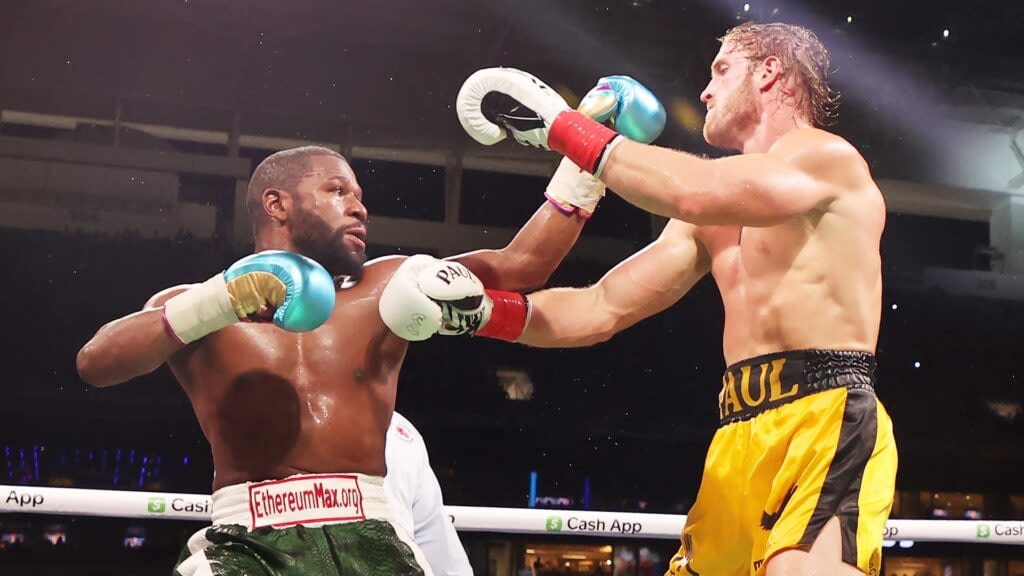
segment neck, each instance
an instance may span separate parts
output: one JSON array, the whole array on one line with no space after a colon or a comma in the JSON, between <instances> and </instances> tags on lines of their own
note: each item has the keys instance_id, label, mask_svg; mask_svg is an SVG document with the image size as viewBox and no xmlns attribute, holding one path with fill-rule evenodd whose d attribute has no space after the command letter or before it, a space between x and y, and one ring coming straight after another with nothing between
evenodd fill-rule
<instances>
[{"instance_id":1,"label":"neck","mask_svg":"<svg viewBox=\"0 0 1024 576\"><path fill-rule=\"evenodd\" d=\"M267 250L282 250L286 251L297 252L294 244L291 239L286 234L282 233L284 229L275 229L255 235L254 242L255 251L259 252Z\"/></svg>"},{"instance_id":2,"label":"neck","mask_svg":"<svg viewBox=\"0 0 1024 576\"><path fill-rule=\"evenodd\" d=\"M792 108L787 106L782 106L763 110L759 122L742 142L740 148L741 153L746 154L767 152L777 140L787 133L793 130L811 127L811 123Z\"/></svg>"}]
</instances>

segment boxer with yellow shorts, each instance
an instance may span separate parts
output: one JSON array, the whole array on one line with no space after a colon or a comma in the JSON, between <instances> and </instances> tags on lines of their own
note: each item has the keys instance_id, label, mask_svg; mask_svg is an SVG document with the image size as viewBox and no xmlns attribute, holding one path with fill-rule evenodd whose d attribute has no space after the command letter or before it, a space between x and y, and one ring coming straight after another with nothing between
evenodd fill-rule
<instances>
[{"instance_id":1,"label":"boxer with yellow shorts","mask_svg":"<svg viewBox=\"0 0 1024 576\"><path fill-rule=\"evenodd\" d=\"M719 398L721 423L708 450L700 491L688 516L679 553L673 560L671 574L762 574L765 561L783 549L810 549L829 518L839 517L842 562L859 567L865 574L877 574L880 567L880 540L889 512L897 461L891 421L874 394L874 356L860 352L807 350L760 356L728 367Z\"/></svg>"},{"instance_id":2,"label":"boxer with yellow shorts","mask_svg":"<svg viewBox=\"0 0 1024 576\"><path fill-rule=\"evenodd\" d=\"M874 395L874 361L882 310L882 268L879 247L886 220L886 204L867 162L852 143L825 129L837 102L828 85L829 53L810 29L783 23L744 23L728 31L710 67L710 80L699 98L708 107L702 134L709 145L738 153L715 159L629 140L560 102L544 82L522 71L500 68L477 71L467 79L460 94L472 95L471 106L459 107L463 127L476 141L489 146L505 139L559 153L606 184L608 189L634 205L669 219L658 238L586 288L551 288L526 295L503 295L473 333L539 347L576 347L594 345L675 304L704 276L712 275L724 307L723 356L728 369L721 398L722 423L708 454L702 485L670 569L671 574L786 576L875 574L879 570L883 528L895 494L896 450L889 419ZM619 76L603 78L583 99L605 103L613 126L640 125L658 118L656 109L642 104L653 99L633 78ZM675 334L697 330L682 318ZM685 464L666 454L666 465Z\"/></svg>"}]
</instances>

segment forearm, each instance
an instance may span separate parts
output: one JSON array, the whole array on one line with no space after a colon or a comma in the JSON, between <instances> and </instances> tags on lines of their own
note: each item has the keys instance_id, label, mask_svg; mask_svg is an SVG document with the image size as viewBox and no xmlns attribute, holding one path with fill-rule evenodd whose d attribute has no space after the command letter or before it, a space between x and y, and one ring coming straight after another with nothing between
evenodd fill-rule
<instances>
[{"instance_id":1,"label":"forearm","mask_svg":"<svg viewBox=\"0 0 1024 576\"><path fill-rule=\"evenodd\" d=\"M632 204L652 213L696 224L716 224L729 216L717 208L730 208L728 203L719 201L719 196L729 192L722 187L730 184L724 182L714 161L678 151L627 141L623 141L613 149L600 177L611 190Z\"/></svg>"},{"instance_id":2,"label":"forearm","mask_svg":"<svg viewBox=\"0 0 1024 576\"><path fill-rule=\"evenodd\" d=\"M498 250L483 250L463 255L456 259L475 273L488 288L512 291L529 291L543 286L574 245L582 230L585 220L574 214L562 214L546 201L522 228L506 247Z\"/></svg>"},{"instance_id":3,"label":"forearm","mask_svg":"<svg viewBox=\"0 0 1024 576\"><path fill-rule=\"evenodd\" d=\"M83 380L92 386L105 387L118 384L153 371L185 345L171 336L165 327L161 307L144 310L106 324L96 334L79 352L76 359L78 373Z\"/></svg>"},{"instance_id":4,"label":"forearm","mask_svg":"<svg viewBox=\"0 0 1024 576\"><path fill-rule=\"evenodd\" d=\"M606 341L619 330L617 317L606 303L602 302L597 290L591 288L555 288L533 293L528 296L531 308L528 322L517 342L531 346L543 348L562 348L583 347Z\"/></svg>"}]
</instances>

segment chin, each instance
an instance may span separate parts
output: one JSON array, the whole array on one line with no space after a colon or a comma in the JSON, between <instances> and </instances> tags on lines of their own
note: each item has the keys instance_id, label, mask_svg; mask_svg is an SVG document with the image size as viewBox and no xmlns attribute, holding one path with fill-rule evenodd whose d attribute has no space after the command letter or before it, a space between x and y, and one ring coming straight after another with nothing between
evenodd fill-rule
<instances>
[{"instance_id":1,"label":"chin","mask_svg":"<svg viewBox=\"0 0 1024 576\"><path fill-rule=\"evenodd\" d=\"M355 264L350 267L347 272L338 274L335 276L343 276L349 278L351 281L358 282L363 278L365 269L361 260L358 264Z\"/></svg>"},{"instance_id":2,"label":"chin","mask_svg":"<svg viewBox=\"0 0 1024 576\"><path fill-rule=\"evenodd\" d=\"M724 150L738 150L740 149L725 131L716 126L711 126L705 125L703 132L705 141L710 145L716 148Z\"/></svg>"},{"instance_id":3,"label":"chin","mask_svg":"<svg viewBox=\"0 0 1024 576\"><path fill-rule=\"evenodd\" d=\"M351 245L347 242L343 242L341 245L336 247L334 252L335 256L330 258L331 266L327 269L335 276L348 276L357 279L361 278L366 257L365 249L361 246L355 246Z\"/></svg>"},{"instance_id":4,"label":"chin","mask_svg":"<svg viewBox=\"0 0 1024 576\"><path fill-rule=\"evenodd\" d=\"M721 136L715 128L706 124L703 131L703 135L705 140L709 145L720 148L723 147Z\"/></svg>"}]
</instances>

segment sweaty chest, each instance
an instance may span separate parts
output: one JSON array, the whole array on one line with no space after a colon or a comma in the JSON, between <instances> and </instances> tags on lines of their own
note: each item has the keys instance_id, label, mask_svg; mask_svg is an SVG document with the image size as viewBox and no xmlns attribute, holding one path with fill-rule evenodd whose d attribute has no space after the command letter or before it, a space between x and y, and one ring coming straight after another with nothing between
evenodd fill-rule
<instances>
[{"instance_id":1,"label":"sweaty chest","mask_svg":"<svg viewBox=\"0 0 1024 576\"><path fill-rule=\"evenodd\" d=\"M288 380L297 388L328 383L387 384L404 355L404 347L388 336L380 320L374 303L346 297L339 293L335 311L325 324L312 331L301 333L289 332L268 324L238 324L223 331L215 343L216 355L228 373L240 374L256 371L275 373Z\"/></svg>"},{"instance_id":2,"label":"sweaty chest","mask_svg":"<svg viewBox=\"0 0 1024 576\"><path fill-rule=\"evenodd\" d=\"M761 228L720 228L706 232L704 241L711 258L711 272L720 288L728 288L749 282L784 271L792 263L799 240L786 226Z\"/></svg>"}]
</instances>

